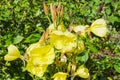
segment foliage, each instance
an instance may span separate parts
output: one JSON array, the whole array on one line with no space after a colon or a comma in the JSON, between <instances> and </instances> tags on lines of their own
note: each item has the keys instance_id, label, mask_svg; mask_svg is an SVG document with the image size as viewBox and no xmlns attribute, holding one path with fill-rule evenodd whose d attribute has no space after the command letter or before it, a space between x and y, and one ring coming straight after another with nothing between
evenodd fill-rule
<instances>
[{"instance_id":1,"label":"foliage","mask_svg":"<svg viewBox=\"0 0 120 80\"><path fill-rule=\"evenodd\" d=\"M91 25L93 21L99 18L103 18L107 20L109 31L106 38L100 38L92 34L93 35L91 39L89 38L83 39L85 43L85 49L82 53L77 56L77 64L82 65L80 64L85 63L86 66L89 70L90 75L90 79L94 80L99 79L106 79L110 80L115 79L119 79L120 77L119 72L120 74L120 68L119 70L120 62L119 58L120 52L120 39L119 41L120 34L119 30L120 20L120 5L119 0L101 0L103 1L95 0L77 0L69 1L71 0L63 1L65 0L60 0L61 5L64 7L64 12L62 20L66 28L67 28L72 25L87 25L85 24ZM44 13L43 10L43 6L41 0L1 0L0 3L0 55L0 79L5 79L5 80L9 79L12 80L28 80L32 79L32 78L26 70L24 66L23 62L18 59L14 61L10 62L6 62L3 57L7 54L7 47L11 44L15 44L19 49L21 53L21 55L24 55L28 45L35 42L39 41L39 39L46 28L50 25L47 18ZM52 65L50 66L52 67L48 66L48 71L45 73L46 77L42 78L45 79L49 80L52 75L53 77L53 73L49 74L49 70L55 71L51 69L57 68L54 66L56 65ZM50 0L46 1L47 6L48 6L52 3L53 3L58 6L58 0L53 0L49 1ZM81 79L76 76L75 79ZM52 15L48 14L49 18L50 17ZM36 80L41 78L36 77ZM57 69L55 72L59 71ZM64 67L62 64L60 65ZM68 58L71 59L71 57Z\"/></svg>"}]
</instances>

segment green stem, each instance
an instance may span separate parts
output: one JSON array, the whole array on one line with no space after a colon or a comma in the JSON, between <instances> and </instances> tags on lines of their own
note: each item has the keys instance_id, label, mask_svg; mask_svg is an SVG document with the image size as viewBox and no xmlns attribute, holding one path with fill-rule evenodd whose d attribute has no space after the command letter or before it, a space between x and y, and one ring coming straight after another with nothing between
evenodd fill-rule
<instances>
[{"instance_id":1,"label":"green stem","mask_svg":"<svg viewBox=\"0 0 120 80\"><path fill-rule=\"evenodd\" d=\"M52 23L49 17L47 16L49 15L46 16L50 24Z\"/></svg>"}]
</instances>

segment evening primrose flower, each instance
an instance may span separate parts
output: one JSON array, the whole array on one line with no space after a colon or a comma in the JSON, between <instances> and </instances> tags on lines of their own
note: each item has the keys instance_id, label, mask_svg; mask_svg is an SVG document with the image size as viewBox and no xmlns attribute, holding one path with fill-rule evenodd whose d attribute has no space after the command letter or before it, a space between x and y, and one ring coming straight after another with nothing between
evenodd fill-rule
<instances>
[{"instance_id":1,"label":"evening primrose flower","mask_svg":"<svg viewBox=\"0 0 120 80\"><path fill-rule=\"evenodd\" d=\"M108 29L107 31L107 25L104 19L97 19L97 20L93 22L90 28L90 31L94 33L96 35L100 37L105 37L107 33Z\"/></svg>"},{"instance_id":2,"label":"evening primrose flower","mask_svg":"<svg viewBox=\"0 0 120 80\"><path fill-rule=\"evenodd\" d=\"M19 51L17 47L13 45L9 45L11 46L8 46L8 55L7 53L4 57L4 60L8 61L12 61L18 58L19 58L23 57L21 56Z\"/></svg>"},{"instance_id":3,"label":"evening primrose flower","mask_svg":"<svg viewBox=\"0 0 120 80\"><path fill-rule=\"evenodd\" d=\"M46 71L48 65L52 63L53 63L55 57L54 48L50 45L40 45L37 43L32 45L31 44L31 48L30 46L28 50L27 48L27 52L29 56L29 57L27 61L28 61L27 64L26 68L27 70L28 71L34 75L41 77L43 76L45 71Z\"/></svg>"},{"instance_id":4,"label":"evening primrose flower","mask_svg":"<svg viewBox=\"0 0 120 80\"><path fill-rule=\"evenodd\" d=\"M76 46L76 42L75 42L77 38L76 37L75 35L67 31L64 32L60 31L53 31L50 35L50 43L54 45L56 49L60 50L62 50L60 51L64 53L65 52L70 52L74 50Z\"/></svg>"},{"instance_id":5,"label":"evening primrose flower","mask_svg":"<svg viewBox=\"0 0 120 80\"><path fill-rule=\"evenodd\" d=\"M81 65L77 70L75 73L75 75L77 75L82 78L89 78L89 73L88 69L83 66L85 65Z\"/></svg>"},{"instance_id":6,"label":"evening primrose flower","mask_svg":"<svg viewBox=\"0 0 120 80\"><path fill-rule=\"evenodd\" d=\"M29 55L29 59L32 59L32 62L35 64L51 64L54 60L55 56L54 49L51 45L44 45L46 46L41 46L32 48L32 50L30 49L31 50L30 53L28 49Z\"/></svg>"},{"instance_id":7,"label":"evening primrose flower","mask_svg":"<svg viewBox=\"0 0 120 80\"><path fill-rule=\"evenodd\" d=\"M51 77L55 79L53 80L66 80L67 76L67 73L59 72L53 75L55 76Z\"/></svg>"},{"instance_id":8,"label":"evening primrose flower","mask_svg":"<svg viewBox=\"0 0 120 80\"><path fill-rule=\"evenodd\" d=\"M46 64L42 65L40 64L36 64L32 63L31 58L30 61L29 59L26 67L27 71L34 75L39 76L37 77L42 77L47 69L48 65Z\"/></svg>"}]
</instances>

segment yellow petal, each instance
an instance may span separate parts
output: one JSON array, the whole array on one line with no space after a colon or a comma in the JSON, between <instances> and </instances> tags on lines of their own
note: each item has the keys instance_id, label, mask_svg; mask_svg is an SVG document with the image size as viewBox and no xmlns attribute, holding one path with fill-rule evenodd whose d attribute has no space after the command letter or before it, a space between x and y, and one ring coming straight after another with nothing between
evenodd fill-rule
<instances>
[{"instance_id":1,"label":"yellow petal","mask_svg":"<svg viewBox=\"0 0 120 80\"><path fill-rule=\"evenodd\" d=\"M66 45L65 45L61 51L62 53L73 52L74 52L74 48L75 49L77 45L76 42L70 42L65 44L68 44Z\"/></svg>"},{"instance_id":2,"label":"yellow petal","mask_svg":"<svg viewBox=\"0 0 120 80\"><path fill-rule=\"evenodd\" d=\"M63 31L65 31L65 28L63 24L59 24L61 25L58 25L57 29L58 27L58 30Z\"/></svg>"},{"instance_id":3,"label":"yellow petal","mask_svg":"<svg viewBox=\"0 0 120 80\"><path fill-rule=\"evenodd\" d=\"M41 47L41 45L38 41L37 43L32 44L27 48L26 53L29 55L31 51L35 48Z\"/></svg>"},{"instance_id":4,"label":"yellow petal","mask_svg":"<svg viewBox=\"0 0 120 80\"><path fill-rule=\"evenodd\" d=\"M107 31L107 25L104 19L98 19L94 22L93 22L90 28L91 32L92 32L96 35L100 37L105 37L107 33L108 29Z\"/></svg>"},{"instance_id":5,"label":"yellow petal","mask_svg":"<svg viewBox=\"0 0 120 80\"><path fill-rule=\"evenodd\" d=\"M10 45L8 48L8 54L5 55L4 58L6 61L11 61L21 57L20 53L17 47L13 45Z\"/></svg>"},{"instance_id":6,"label":"yellow petal","mask_svg":"<svg viewBox=\"0 0 120 80\"><path fill-rule=\"evenodd\" d=\"M67 73L59 72L53 75L55 76L51 77L55 79L53 80L66 80L67 76Z\"/></svg>"},{"instance_id":7,"label":"yellow petal","mask_svg":"<svg viewBox=\"0 0 120 80\"><path fill-rule=\"evenodd\" d=\"M47 46L43 46L32 49L29 56L30 58L31 60L32 58L33 63L36 64L51 64L54 60L55 56L54 49L51 45L45 45Z\"/></svg>"},{"instance_id":8,"label":"yellow petal","mask_svg":"<svg viewBox=\"0 0 120 80\"><path fill-rule=\"evenodd\" d=\"M61 45L62 41L63 40L59 40L54 43L55 47L55 48L60 49L61 49L65 46L62 44Z\"/></svg>"},{"instance_id":9,"label":"yellow petal","mask_svg":"<svg viewBox=\"0 0 120 80\"><path fill-rule=\"evenodd\" d=\"M77 70L75 74L76 75L80 76L82 78L89 78L89 73L88 69L84 67L84 65L80 66Z\"/></svg>"},{"instance_id":10,"label":"yellow petal","mask_svg":"<svg viewBox=\"0 0 120 80\"><path fill-rule=\"evenodd\" d=\"M48 65L42 65L38 64L34 65L31 60L29 60L26 67L27 71L34 75L39 76L37 77L42 77L47 69Z\"/></svg>"},{"instance_id":11,"label":"yellow petal","mask_svg":"<svg viewBox=\"0 0 120 80\"><path fill-rule=\"evenodd\" d=\"M75 42L77 38L75 35L67 31L64 32L60 31L53 31L50 35L50 43L54 45L55 47L56 48L62 51L63 52L68 52L73 50L76 46Z\"/></svg>"},{"instance_id":12,"label":"yellow petal","mask_svg":"<svg viewBox=\"0 0 120 80\"><path fill-rule=\"evenodd\" d=\"M56 30L54 31L50 34L59 35L64 35L64 32Z\"/></svg>"},{"instance_id":13,"label":"yellow petal","mask_svg":"<svg viewBox=\"0 0 120 80\"><path fill-rule=\"evenodd\" d=\"M83 51L85 47L84 48L84 43L82 41L78 41L76 51L75 49L75 53L79 53L78 54L82 52Z\"/></svg>"},{"instance_id":14,"label":"yellow petal","mask_svg":"<svg viewBox=\"0 0 120 80\"><path fill-rule=\"evenodd\" d=\"M76 38L76 36L72 33L68 31L65 31L63 34L67 37L72 39L73 40L77 39Z\"/></svg>"}]
</instances>

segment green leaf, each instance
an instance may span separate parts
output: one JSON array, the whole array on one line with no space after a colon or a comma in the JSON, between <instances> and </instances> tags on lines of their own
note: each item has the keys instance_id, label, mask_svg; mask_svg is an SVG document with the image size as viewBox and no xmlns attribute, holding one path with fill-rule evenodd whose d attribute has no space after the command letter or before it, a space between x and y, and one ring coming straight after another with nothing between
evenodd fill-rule
<instances>
[{"instance_id":1,"label":"green leaf","mask_svg":"<svg viewBox=\"0 0 120 80\"><path fill-rule=\"evenodd\" d=\"M107 77L108 80L114 80L110 77Z\"/></svg>"},{"instance_id":2,"label":"green leaf","mask_svg":"<svg viewBox=\"0 0 120 80\"><path fill-rule=\"evenodd\" d=\"M120 73L120 63L118 63L114 65L114 68L116 72Z\"/></svg>"},{"instance_id":3,"label":"green leaf","mask_svg":"<svg viewBox=\"0 0 120 80\"><path fill-rule=\"evenodd\" d=\"M91 50L90 51L94 52L92 53L97 53L98 51L98 50L92 43L88 42L86 42L87 47Z\"/></svg>"},{"instance_id":4,"label":"green leaf","mask_svg":"<svg viewBox=\"0 0 120 80\"><path fill-rule=\"evenodd\" d=\"M106 5L107 3L111 3L112 0L105 0Z\"/></svg>"},{"instance_id":5,"label":"green leaf","mask_svg":"<svg viewBox=\"0 0 120 80\"><path fill-rule=\"evenodd\" d=\"M114 21L119 21L118 17L116 16L108 16L109 21L112 23L116 22Z\"/></svg>"},{"instance_id":6,"label":"green leaf","mask_svg":"<svg viewBox=\"0 0 120 80\"><path fill-rule=\"evenodd\" d=\"M17 35L14 39L13 43L15 44L20 43L23 39L25 37L23 37L19 35Z\"/></svg>"},{"instance_id":7,"label":"green leaf","mask_svg":"<svg viewBox=\"0 0 120 80\"><path fill-rule=\"evenodd\" d=\"M24 42L27 43L32 43L36 42L40 39L41 35L37 33L36 34L32 34L28 37L26 38Z\"/></svg>"},{"instance_id":8,"label":"green leaf","mask_svg":"<svg viewBox=\"0 0 120 80\"><path fill-rule=\"evenodd\" d=\"M77 58L78 63L79 61L84 63L88 60L89 56L89 54L88 56L89 51L84 51L84 52L80 54Z\"/></svg>"},{"instance_id":9,"label":"green leaf","mask_svg":"<svg viewBox=\"0 0 120 80\"><path fill-rule=\"evenodd\" d=\"M106 10L106 14L109 15L111 14L111 8L108 7Z\"/></svg>"},{"instance_id":10,"label":"green leaf","mask_svg":"<svg viewBox=\"0 0 120 80\"><path fill-rule=\"evenodd\" d=\"M3 37L5 42L5 45L10 45L12 42L13 37L12 39L13 35L14 34L8 34Z\"/></svg>"}]
</instances>

